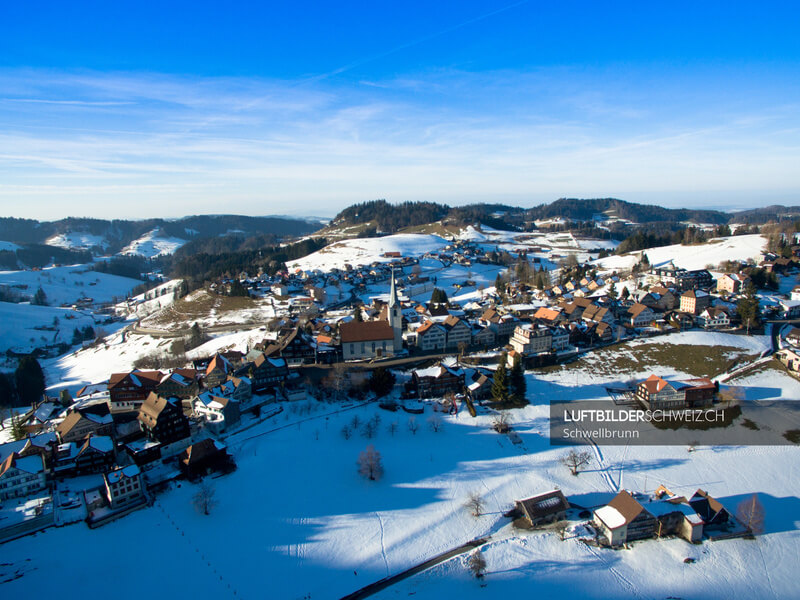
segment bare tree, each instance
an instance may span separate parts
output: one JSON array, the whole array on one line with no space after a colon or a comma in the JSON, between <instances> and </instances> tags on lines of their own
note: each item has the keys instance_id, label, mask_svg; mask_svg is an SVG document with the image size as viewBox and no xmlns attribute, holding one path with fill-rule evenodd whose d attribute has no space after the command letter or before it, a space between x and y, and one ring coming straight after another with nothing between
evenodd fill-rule
<instances>
[{"instance_id":1,"label":"bare tree","mask_svg":"<svg viewBox=\"0 0 800 600\"><path fill-rule=\"evenodd\" d=\"M193 497L193 504L197 511L205 515L209 515L212 509L217 505L217 501L215 499L215 489L213 485L207 482L202 482L198 490Z\"/></svg>"},{"instance_id":2,"label":"bare tree","mask_svg":"<svg viewBox=\"0 0 800 600\"><path fill-rule=\"evenodd\" d=\"M442 419L436 415L432 415L428 420L429 426L433 432L437 433L441 430L443 423Z\"/></svg>"},{"instance_id":3,"label":"bare tree","mask_svg":"<svg viewBox=\"0 0 800 600\"><path fill-rule=\"evenodd\" d=\"M398 423L397 421L393 421L388 425L387 429L393 437L398 430Z\"/></svg>"},{"instance_id":4,"label":"bare tree","mask_svg":"<svg viewBox=\"0 0 800 600\"><path fill-rule=\"evenodd\" d=\"M484 501L482 497L479 492L473 491L468 495L467 500L463 506L468 509L472 515L477 518L483 513L484 507Z\"/></svg>"},{"instance_id":5,"label":"bare tree","mask_svg":"<svg viewBox=\"0 0 800 600\"><path fill-rule=\"evenodd\" d=\"M566 537L568 526L568 521L558 521L555 525L555 530L561 541L564 541Z\"/></svg>"},{"instance_id":6,"label":"bare tree","mask_svg":"<svg viewBox=\"0 0 800 600\"><path fill-rule=\"evenodd\" d=\"M416 434L419 429L419 425L417 422L415 417L410 417L408 421L408 425L407 425L410 432L414 435L416 435Z\"/></svg>"},{"instance_id":7,"label":"bare tree","mask_svg":"<svg viewBox=\"0 0 800 600\"><path fill-rule=\"evenodd\" d=\"M569 468L573 476L577 476L581 467L590 463L592 459L591 454L587 451L576 451L575 449L571 449L561 457L560 460L563 464Z\"/></svg>"},{"instance_id":8,"label":"bare tree","mask_svg":"<svg viewBox=\"0 0 800 600\"><path fill-rule=\"evenodd\" d=\"M726 408L732 405L739 405L745 396L743 387L738 386L731 386L720 390L717 395L719 400Z\"/></svg>"},{"instance_id":9,"label":"bare tree","mask_svg":"<svg viewBox=\"0 0 800 600\"><path fill-rule=\"evenodd\" d=\"M364 438L370 439L374 437L376 433L377 429L377 425L373 419L368 420L370 421L365 422L362 428L361 433Z\"/></svg>"},{"instance_id":10,"label":"bare tree","mask_svg":"<svg viewBox=\"0 0 800 600\"><path fill-rule=\"evenodd\" d=\"M360 453L357 463L360 475L374 481L380 479L383 474L383 468L380 453L370 444L365 450Z\"/></svg>"},{"instance_id":11,"label":"bare tree","mask_svg":"<svg viewBox=\"0 0 800 600\"><path fill-rule=\"evenodd\" d=\"M361 423L361 421L358 415L354 415L351 421L350 425L353 430L357 430L359 427Z\"/></svg>"},{"instance_id":12,"label":"bare tree","mask_svg":"<svg viewBox=\"0 0 800 600\"><path fill-rule=\"evenodd\" d=\"M348 425L344 425L341 430L341 434L344 438L345 440L349 440L352 436L352 430L350 426Z\"/></svg>"},{"instance_id":13,"label":"bare tree","mask_svg":"<svg viewBox=\"0 0 800 600\"><path fill-rule=\"evenodd\" d=\"M322 380L322 385L334 395L334 399L338 401L342 392L346 388L348 377L348 371L346 365L342 363L337 363L326 377Z\"/></svg>"},{"instance_id":14,"label":"bare tree","mask_svg":"<svg viewBox=\"0 0 800 600\"><path fill-rule=\"evenodd\" d=\"M486 561L480 549L481 548L476 548L470 555L467 562L469 568L473 575L479 579L484 577L487 566Z\"/></svg>"},{"instance_id":15,"label":"bare tree","mask_svg":"<svg viewBox=\"0 0 800 600\"><path fill-rule=\"evenodd\" d=\"M739 521L747 528L749 532L755 534L764 532L765 511L763 506L755 493L749 498L744 500L738 505L736 516Z\"/></svg>"},{"instance_id":16,"label":"bare tree","mask_svg":"<svg viewBox=\"0 0 800 600\"><path fill-rule=\"evenodd\" d=\"M496 432L501 433L507 433L511 431L511 427L508 415L504 412L500 412L493 420L492 423L492 427Z\"/></svg>"}]
</instances>

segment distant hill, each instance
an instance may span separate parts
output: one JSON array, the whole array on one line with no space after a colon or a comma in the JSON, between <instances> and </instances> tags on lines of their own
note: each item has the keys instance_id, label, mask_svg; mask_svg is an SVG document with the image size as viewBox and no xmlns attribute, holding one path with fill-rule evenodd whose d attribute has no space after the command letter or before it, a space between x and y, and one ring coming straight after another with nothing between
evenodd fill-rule
<instances>
[{"instance_id":1,"label":"distant hill","mask_svg":"<svg viewBox=\"0 0 800 600\"><path fill-rule=\"evenodd\" d=\"M369 223L377 232L392 233L406 228L444 220L449 224L463 225L480 222L491 226L518 229L526 222L559 218L583 222L596 220L615 219L639 224L692 222L717 225L728 223L734 217L731 213L713 210L673 209L652 205L637 204L613 198L591 199L562 198L550 203L527 208L498 204L477 204L455 207L429 202L406 202L398 204L391 204L382 199L354 205L340 212L328 225L328 230L340 229Z\"/></svg>"},{"instance_id":2,"label":"distant hill","mask_svg":"<svg viewBox=\"0 0 800 600\"><path fill-rule=\"evenodd\" d=\"M42 222L36 220L5 217L0 219L0 240L17 244L56 246L65 249L89 251L95 254L113 254L123 251L138 253L143 241L150 242L143 254L151 256L159 252L168 252L189 241L231 235L246 237L253 236L270 236L280 240L309 234L320 228L321 224L301 218L275 217L257 217L234 215L199 215L173 220L160 219L130 220L107 220L71 217L56 221ZM160 245L159 241L169 242Z\"/></svg>"}]
</instances>

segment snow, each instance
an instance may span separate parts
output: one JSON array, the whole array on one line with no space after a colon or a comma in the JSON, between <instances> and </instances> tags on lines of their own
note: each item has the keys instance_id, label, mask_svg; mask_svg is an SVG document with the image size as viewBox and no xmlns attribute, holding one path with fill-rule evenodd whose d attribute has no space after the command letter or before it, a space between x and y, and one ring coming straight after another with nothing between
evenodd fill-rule
<instances>
[{"instance_id":1,"label":"snow","mask_svg":"<svg viewBox=\"0 0 800 600\"><path fill-rule=\"evenodd\" d=\"M65 233L57 234L47 239L44 244L68 249L81 250L88 250L94 247L107 248L109 243L104 236L91 234L84 232L67 232Z\"/></svg>"},{"instance_id":2,"label":"snow","mask_svg":"<svg viewBox=\"0 0 800 600\"><path fill-rule=\"evenodd\" d=\"M164 236L160 234L158 229L154 229L133 241L122 250L120 254L129 254L140 255L149 258L153 258L157 256L172 254L179 248L185 244L186 240L180 238Z\"/></svg>"},{"instance_id":3,"label":"snow","mask_svg":"<svg viewBox=\"0 0 800 600\"><path fill-rule=\"evenodd\" d=\"M599 268L607 271L628 269L639 262L642 252L646 253L651 265L667 262L672 260L677 267L693 270L703 269L710 265L716 266L720 263L728 260L737 261L745 261L752 259L759 263L766 244L766 238L759 234L751 234L718 238L702 245L673 245L648 249L618 256L612 256L594 261Z\"/></svg>"},{"instance_id":4,"label":"snow","mask_svg":"<svg viewBox=\"0 0 800 600\"><path fill-rule=\"evenodd\" d=\"M90 316L71 309L0 302L0 323L2 323L2 336L0 336L0 350L4 351L10 349L17 352L30 352L35 348L58 343L71 343L74 329L89 326L96 327L95 320ZM58 318L58 324L54 325L54 320Z\"/></svg>"},{"instance_id":5,"label":"snow","mask_svg":"<svg viewBox=\"0 0 800 600\"><path fill-rule=\"evenodd\" d=\"M21 248L20 246L14 243L5 241L0 241L0 251L15 251Z\"/></svg>"},{"instance_id":6,"label":"snow","mask_svg":"<svg viewBox=\"0 0 800 600\"><path fill-rule=\"evenodd\" d=\"M397 234L388 236L373 238L360 238L338 241L308 256L287 263L287 267L291 270L295 269L329 271L333 268L342 269L344 264L348 263L354 266L371 264L373 262L390 262L395 259L382 256L387 252L399 252L403 256L420 256L428 252L439 250L450 244L447 240L436 235L418 234Z\"/></svg>"},{"instance_id":7,"label":"snow","mask_svg":"<svg viewBox=\"0 0 800 600\"><path fill-rule=\"evenodd\" d=\"M95 303L109 302L115 297L122 298L141 282L137 280L90 270L91 265L75 265L71 266L48 267L40 270L0 271L0 285L15 286L28 286L24 289L16 288L21 294L32 296L40 285L46 294L48 303L52 305L73 304L82 297L92 297Z\"/></svg>"},{"instance_id":8,"label":"snow","mask_svg":"<svg viewBox=\"0 0 800 600\"><path fill-rule=\"evenodd\" d=\"M625 525L625 517L621 514L612 506L602 506L595 511L596 516L610 529L615 529L624 525Z\"/></svg>"}]
</instances>

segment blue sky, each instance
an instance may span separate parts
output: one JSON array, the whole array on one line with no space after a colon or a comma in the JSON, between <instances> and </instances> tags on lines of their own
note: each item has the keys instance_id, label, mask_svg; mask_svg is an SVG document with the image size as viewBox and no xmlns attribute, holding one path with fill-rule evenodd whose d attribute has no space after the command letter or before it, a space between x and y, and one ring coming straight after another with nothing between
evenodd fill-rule
<instances>
[{"instance_id":1,"label":"blue sky","mask_svg":"<svg viewBox=\"0 0 800 600\"><path fill-rule=\"evenodd\" d=\"M800 204L800 8L794 3L587 3L369 2L313 3L106 2L0 2L0 207L4 215L49 218L71 215L136 218L211 213L331 215L351 203L377 198L463 203L489 200L529 206L564 196L617 198L664 205L736 208L777 203Z\"/></svg>"}]
</instances>

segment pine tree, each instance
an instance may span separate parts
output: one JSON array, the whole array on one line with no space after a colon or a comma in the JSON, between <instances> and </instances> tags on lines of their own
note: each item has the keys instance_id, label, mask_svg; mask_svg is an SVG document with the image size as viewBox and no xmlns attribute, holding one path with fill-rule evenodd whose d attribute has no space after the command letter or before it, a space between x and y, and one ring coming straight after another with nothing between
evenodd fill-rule
<instances>
[{"instance_id":1,"label":"pine tree","mask_svg":"<svg viewBox=\"0 0 800 600\"><path fill-rule=\"evenodd\" d=\"M28 355L21 358L15 373L15 380L19 398L21 403L29 405L39 400L45 392L45 379L44 374L37 360L32 355Z\"/></svg>"},{"instance_id":2,"label":"pine tree","mask_svg":"<svg viewBox=\"0 0 800 600\"><path fill-rule=\"evenodd\" d=\"M737 305L737 311L742 322L746 327L748 335L751 327L757 327L759 323L760 312L758 299L755 294L756 290L752 283L748 283L746 287L744 297L740 299Z\"/></svg>"},{"instance_id":3,"label":"pine tree","mask_svg":"<svg viewBox=\"0 0 800 600\"><path fill-rule=\"evenodd\" d=\"M507 368L506 367L507 355L503 353L500 360L500 363L494 374L491 390L492 397L495 402L505 402L508 398Z\"/></svg>"},{"instance_id":4,"label":"pine tree","mask_svg":"<svg viewBox=\"0 0 800 600\"><path fill-rule=\"evenodd\" d=\"M14 441L18 441L23 439L27 436L27 432L24 426L23 419L21 415L17 414L12 416L11 423L11 436Z\"/></svg>"},{"instance_id":5,"label":"pine tree","mask_svg":"<svg viewBox=\"0 0 800 600\"><path fill-rule=\"evenodd\" d=\"M618 296L616 287L615 282L612 281L608 289L607 294L607 295L612 301L617 299L617 295Z\"/></svg>"},{"instance_id":6,"label":"pine tree","mask_svg":"<svg viewBox=\"0 0 800 600\"><path fill-rule=\"evenodd\" d=\"M47 297L44 291L41 286L40 286L35 293L31 301L31 305L46 306L47 304Z\"/></svg>"},{"instance_id":7,"label":"pine tree","mask_svg":"<svg viewBox=\"0 0 800 600\"><path fill-rule=\"evenodd\" d=\"M517 404L526 404L526 390L527 386L520 356L516 356L514 359L512 368L510 374L510 396L513 402Z\"/></svg>"}]
</instances>

